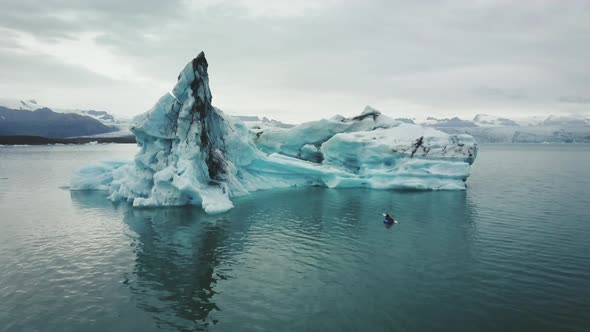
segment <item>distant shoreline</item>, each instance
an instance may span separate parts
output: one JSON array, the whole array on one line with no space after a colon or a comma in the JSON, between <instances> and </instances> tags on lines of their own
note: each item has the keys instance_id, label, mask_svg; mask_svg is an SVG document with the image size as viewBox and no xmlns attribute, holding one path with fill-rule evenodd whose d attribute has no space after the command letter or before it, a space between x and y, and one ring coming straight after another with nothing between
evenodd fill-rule
<instances>
[{"instance_id":1,"label":"distant shoreline","mask_svg":"<svg viewBox=\"0 0 590 332\"><path fill-rule=\"evenodd\" d=\"M125 144L136 143L136 139L133 135L117 137L85 137L63 138L50 138L38 136L28 136L24 135L4 136L0 136L0 145L40 145L63 144L87 144L92 142L101 143L108 143ZM590 144L589 142L481 142L480 145L496 145L511 144L536 145L577 144Z\"/></svg>"},{"instance_id":2,"label":"distant shoreline","mask_svg":"<svg viewBox=\"0 0 590 332\"><path fill-rule=\"evenodd\" d=\"M38 136L33 136L16 135L12 136L0 136L0 145L37 145L60 144L86 144L91 142L104 143L136 143L136 138L132 135L120 137L85 137L63 138L50 138Z\"/></svg>"}]
</instances>

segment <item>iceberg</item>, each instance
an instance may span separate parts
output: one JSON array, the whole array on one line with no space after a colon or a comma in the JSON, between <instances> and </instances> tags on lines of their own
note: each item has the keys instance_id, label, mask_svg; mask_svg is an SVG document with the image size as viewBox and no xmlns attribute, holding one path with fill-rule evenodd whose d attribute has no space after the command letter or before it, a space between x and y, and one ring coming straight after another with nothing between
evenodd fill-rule
<instances>
[{"instance_id":1,"label":"iceberg","mask_svg":"<svg viewBox=\"0 0 590 332\"><path fill-rule=\"evenodd\" d=\"M133 119L130 129L136 137L140 150L133 161L128 163L112 162L84 168L74 175L70 188L74 190L107 190L112 201L127 201L136 207L199 205L209 214L225 212L233 207L232 198L258 190L300 186L321 186L329 188L360 187L383 189L462 190L477 153L477 142L470 135L450 135L437 130L392 119L369 106L358 116L350 118L339 116L294 126L282 125L249 126L239 118L230 116L212 105L212 97L209 85L208 64L203 51L197 57L187 64L178 77L176 85L147 112Z\"/></svg>"}]
</instances>

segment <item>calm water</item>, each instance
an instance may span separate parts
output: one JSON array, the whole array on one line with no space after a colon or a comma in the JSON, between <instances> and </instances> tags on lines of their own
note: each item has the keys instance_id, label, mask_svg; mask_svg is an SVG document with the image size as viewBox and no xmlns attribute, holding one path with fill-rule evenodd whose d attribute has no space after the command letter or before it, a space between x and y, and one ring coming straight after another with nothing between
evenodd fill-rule
<instances>
[{"instance_id":1,"label":"calm water","mask_svg":"<svg viewBox=\"0 0 590 332\"><path fill-rule=\"evenodd\" d=\"M127 331L131 330L306 331L589 331L590 323L590 145L482 145L466 192L402 192L359 190L331 190L314 188L260 192L237 200L235 209L223 215L209 216L194 208L134 209L107 201L102 193L72 192L62 189L75 169L102 159L130 159L136 150L133 146L103 145L95 146L0 147L0 331ZM401 223L387 229L382 223L380 213L389 208Z\"/></svg>"}]
</instances>

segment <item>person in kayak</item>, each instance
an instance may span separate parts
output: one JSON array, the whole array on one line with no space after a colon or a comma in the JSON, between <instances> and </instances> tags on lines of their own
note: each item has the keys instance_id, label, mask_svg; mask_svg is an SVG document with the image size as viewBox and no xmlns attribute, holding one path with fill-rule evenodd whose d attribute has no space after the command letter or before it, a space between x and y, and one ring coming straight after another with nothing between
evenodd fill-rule
<instances>
[{"instance_id":1,"label":"person in kayak","mask_svg":"<svg viewBox=\"0 0 590 332\"><path fill-rule=\"evenodd\" d=\"M383 217L384 216L386 221L390 222L394 222L394 218L387 213L383 213Z\"/></svg>"}]
</instances>

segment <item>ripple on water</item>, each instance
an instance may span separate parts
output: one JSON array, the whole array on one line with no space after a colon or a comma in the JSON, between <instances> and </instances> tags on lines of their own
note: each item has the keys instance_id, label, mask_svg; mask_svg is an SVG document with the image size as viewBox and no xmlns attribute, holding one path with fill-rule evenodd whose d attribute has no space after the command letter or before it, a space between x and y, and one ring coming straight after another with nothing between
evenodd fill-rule
<instances>
[{"instance_id":1,"label":"ripple on water","mask_svg":"<svg viewBox=\"0 0 590 332\"><path fill-rule=\"evenodd\" d=\"M590 291L590 243L590 203L584 189L590 186L588 148L542 147L543 153L518 147L483 146L466 192L404 192L310 188L262 192L236 199L236 208L223 215L208 216L192 208L136 209L109 203L101 193L71 193L57 188L67 182L72 170L96 158L95 151L79 152L79 164L57 151L44 152L42 157L31 151L10 156L0 153L0 171L15 174L1 184L0 203L0 321L4 330L173 330L388 331L485 331L510 330L529 331L589 331ZM386 229L380 215L385 209L402 222ZM52 168L50 177L42 170Z\"/></svg>"}]
</instances>

